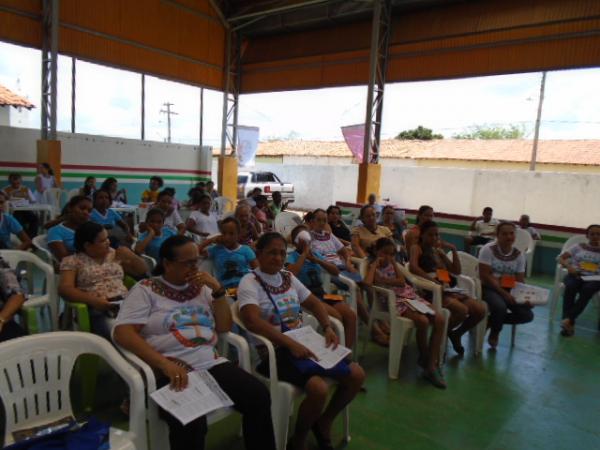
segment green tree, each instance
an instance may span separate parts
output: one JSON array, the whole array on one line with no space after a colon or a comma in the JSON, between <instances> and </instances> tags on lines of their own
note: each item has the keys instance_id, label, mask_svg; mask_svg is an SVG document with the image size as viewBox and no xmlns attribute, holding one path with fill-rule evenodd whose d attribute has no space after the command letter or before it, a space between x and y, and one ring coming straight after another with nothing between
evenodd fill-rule
<instances>
[{"instance_id":1,"label":"green tree","mask_svg":"<svg viewBox=\"0 0 600 450\"><path fill-rule=\"evenodd\" d=\"M399 133L396 137L396 139L403 140L425 140L442 139L445 137L440 134L434 134L432 130L419 125L417 128L410 130L406 130Z\"/></svg>"},{"instance_id":2,"label":"green tree","mask_svg":"<svg viewBox=\"0 0 600 450\"><path fill-rule=\"evenodd\" d=\"M522 139L525 135L526 130L524 125L516 125L512 124L508 126L493 126L485 124L483 125L475 125L471 127L466 131L462 133L458 133L453 136L454 139Z\"/></svg>"}]
</instances>

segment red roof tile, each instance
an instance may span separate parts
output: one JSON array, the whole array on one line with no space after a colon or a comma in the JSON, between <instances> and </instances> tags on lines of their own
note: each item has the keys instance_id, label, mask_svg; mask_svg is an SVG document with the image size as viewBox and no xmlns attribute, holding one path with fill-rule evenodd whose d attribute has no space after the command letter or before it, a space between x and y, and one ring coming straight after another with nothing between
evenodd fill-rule
<instances>
[{"instance_id":1,"label":"red roof tile","mask_svg":"<svg viewBox=\"0 0 600 450\"><path fill-rule=\"evenodd\" d=\"M30 102L26 99L14 93L7 88L0 84L0 106L4 106L23 107L29 109L36 107Z\"/></svg>"}]
</instances>

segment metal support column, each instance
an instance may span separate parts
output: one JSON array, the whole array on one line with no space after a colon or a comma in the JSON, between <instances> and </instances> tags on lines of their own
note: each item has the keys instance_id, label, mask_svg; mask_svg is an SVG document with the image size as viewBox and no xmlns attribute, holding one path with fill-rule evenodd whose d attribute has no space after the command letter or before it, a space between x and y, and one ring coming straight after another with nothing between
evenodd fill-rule
<instances>
[{"instance_id":1,"label":"metal support column","mask_svg":"<svg viewBox=\"0 0 600 450\"><path fill-rule=\"evenodd\" d=\"M145 74L142 73L141 76L141 140L145 140Z\"/></svg>"},{"instance_id":2,"label":"metal support column","mask_svg":"<svg viewBox=\"0 0 600 450\"><path fill-rule=\"evenodd\" d=\"M532 152L529 171L536 171L537 154L539 139L539 132L541 123L542 109L544 100L546 79L547 73L548 72L544 71L541 78L539 100L537 113L535 127Z\"/></svg>"},{"instance_id":3,"label":"metal support column","mask_svg":"<svg viewBox=\"0 0 600 450\"><path fill-rule=\"evenodd\" d=\"M202 149L203 145L203 125L204 103L204 89L202 86L200 89L200 107L199 128L199 148Z\"/></svg>"},{"instance_id":4,"label":"metal support column","mask_svg":"<svg viewBox=\"0 0 600 450\"><path fill-rule=\"evenodd\" d=\"M231 149L231 156L236 156L239 95L241 79L241 40L238 33L228 32L226 52L225 83L225 89L223 95L223 109L222 126L221 149L221 156L225 156L225 148L229 142Z\"/></svg>"},{"instance_id":5,"label":"metal support column","mask_svg":"<svg viewBox=\"0 0 600 450\"><path fill-rule=\"evenodd\" d=\"M71 86L71 133L76 133L76 58L72 56Z\"/></svg>"},{"instance_id":6,"label":"metal support column","mask_svg":"<svg viewBox=\"0 0 600 450\"><path fill-rule=\"evenodd\" d=\"M370 57L370 68L366 115L363 161L365 163L378 163L379 158L381 126L382 118L385 82L387 66L389 42L391 31L391 22L392 0L375 0L374 5Z\"/></svg>"},{"instance_id":7,"label":"metal support column","mask_svg":"<svg viewBox=\"0 0 600 450\"><path fill-rule=\"evenodd\" d=\"M58 47L59 11L59 0L43 0L42 29L42 74L41 105L41 136L43 140L56 140L57 108L57 69Z\"/></svg>"}]
</instances>

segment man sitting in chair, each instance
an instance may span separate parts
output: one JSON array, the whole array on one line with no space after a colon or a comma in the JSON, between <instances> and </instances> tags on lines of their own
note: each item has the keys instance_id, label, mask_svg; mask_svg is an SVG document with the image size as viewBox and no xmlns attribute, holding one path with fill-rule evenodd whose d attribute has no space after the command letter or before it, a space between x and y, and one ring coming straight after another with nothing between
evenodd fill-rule
<instances>
[{"instance_id":1,"label":"man sitting in chair","mask_svg":"<svg viewBox=\"0 0 600 450\"><path fill-rule=\"evenodd\" d=\"M471 222L470 230L473 235L465 237L465 251L469 254L471 250L471 246L475 246L484 245L494 240L496 233L496 227L499 223L497 219L493 218L493 210L490 206L483 208L482 216L478 217Z\"/></svg>"}]
</instances>

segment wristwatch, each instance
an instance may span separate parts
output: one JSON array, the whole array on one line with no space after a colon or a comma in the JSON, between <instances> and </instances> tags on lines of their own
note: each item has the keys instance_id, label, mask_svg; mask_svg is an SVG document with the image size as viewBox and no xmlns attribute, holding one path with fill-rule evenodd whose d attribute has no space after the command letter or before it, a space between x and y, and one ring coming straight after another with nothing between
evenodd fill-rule
<instances>
[{"instance_id":1,"label":"wristwatch","mask_svg":"<svg viewBox=\"0 0 600 450\"><path fill-rule=\"evenodd\" d=\"M218 288L220 289L214 290L212 291L212 295L213 299L217 299L224 296L226 293L226 289L222 286Z\"/></svg>"}]
</instances>

